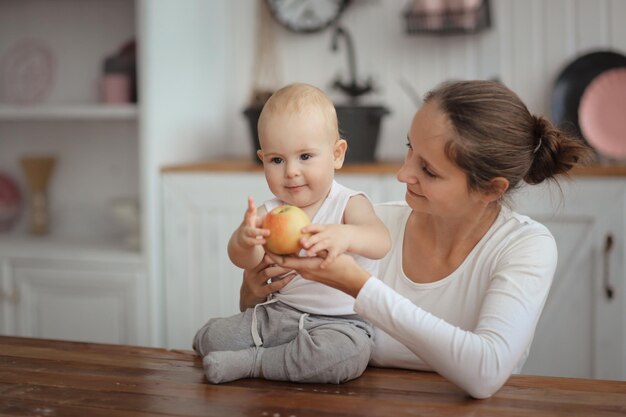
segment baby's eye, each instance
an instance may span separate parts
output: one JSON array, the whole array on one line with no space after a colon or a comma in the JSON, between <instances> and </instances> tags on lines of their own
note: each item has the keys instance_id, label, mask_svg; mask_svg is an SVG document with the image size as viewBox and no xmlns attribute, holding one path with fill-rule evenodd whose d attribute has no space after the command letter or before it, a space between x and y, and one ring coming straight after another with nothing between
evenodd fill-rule
<instances>
[{"instance_id":1,"label":"baby's eye","mask_svg":"<svg viewBox=\"0 0 626 417\"><path fill-rule=\"evenodd\" d=\"M279 164L283 162L282 158L278 157L275 157L271 158L270 162L273 164Z\"/></svg>"},{"instance_id":2,"label":"baby's eye","mask_svg":"<svg viewBox=\"0 0 626 417\"><path fill-rule=\"evenodd\" d=\"M307 153L300 155L300 159L305 161L310 159L311 157L312 159L312 155Z\"/></svg>"}]
</instances>

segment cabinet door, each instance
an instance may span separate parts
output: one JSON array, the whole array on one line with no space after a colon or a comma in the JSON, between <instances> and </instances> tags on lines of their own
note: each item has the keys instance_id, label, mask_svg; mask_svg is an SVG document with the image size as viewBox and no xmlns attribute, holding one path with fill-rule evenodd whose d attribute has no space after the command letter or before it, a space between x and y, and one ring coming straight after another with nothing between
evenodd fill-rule
<instances>
[{"instance_id":1,"label":"cabinet door","mask_svg":"<svg viewBox=\"0 0 626 417\"><path fill-rule=\"evenodd\" d=\"M624 262L625 210L626 191L623 181L606 179L577 179L569 183L563 183L560 191L557 187L529 187L518 194L514 200L517 210L546 225L555 237L559 253L559 259L554 281L523 372L529 374L616 379L626 379L626 367L624 282L625 272ZM612 286L612 299L607 294L608 286Z\"/></svg>"},{"instance_id":2,"label":"cabinet door","mask_svg":"<svg viewBox=\"0 0 626 417\"><path fill-rule=\"evenodd\" d=\"M383 188L384 192L382 202L398 201L405 201L406 188L406 184L402 183L398 181L395 174L389 174L384 177L384 183Z\"/></svg>"},{"instance_id":3,"label":"cabinet door","mask_svg":"<svg viewBox=\"0 0 626 417\"><path fill-rule=\"evenodd\" d=\"M227 243L233 231L241 222L247 206L247 196L252 195L258 204L272 197L261 172L240 174L172 174L164 176L163 183L164 249L166 346L173 348L189 349L196 330L211 317L227 316L238 312L239 290L242 278L242 271L230 262L227 252Z\"/></svg>"},{"instance_id":4,"label":"cabinet door","mask_svg":"<svg viewBox=\"0 0 626 417\"><path fill-rule=\"evenodd\" d=\"M0 258L0 334L14 334L13 317L13 309L15 294L14 286L11 280L11 264L8 258Z\"/></svg>"},{"instance_id":5,"label":"cabinet door","mask_svg":"<svg viewBox=\"0 0 626 417\"><path fill-rule=\"evenodd\" d=\"M337 173L336 180L345 186L353 190L364 192L370 199L374 203L384 202L384 190L381 185L383 176L362 174L345 174Z\"/></svg>"},{"instance_id":6,"label":"cabinet door","mask_svg":"<svg viewBox=\"0 0 626 417\"><path fill-rule=\"evenodd\" d=\"M138 320L137 285L140 280L140 274L133 268L89 262L29 260L11 260L5 270L5 284L8 280L12 296L4 305L7 316L4 330L8 333L22 336L108 343L137 344L141 342Z\"/></svg>"}]
</instances>

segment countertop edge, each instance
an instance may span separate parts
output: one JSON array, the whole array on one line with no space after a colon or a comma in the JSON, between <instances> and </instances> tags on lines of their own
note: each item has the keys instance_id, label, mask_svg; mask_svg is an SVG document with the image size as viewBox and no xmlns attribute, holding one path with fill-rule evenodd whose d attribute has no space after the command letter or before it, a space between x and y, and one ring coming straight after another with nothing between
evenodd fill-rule
<instances>
[{"instance_id":1,"label":"countertop edge","mask_svg":"<svg viewBox=\"0 0 626 417\"><path fill-rule=\"evenodd\" d=\"M184 173L224 173L263 172L262 165L253 161L233 159L219 161L210 161L176 165L169 165L161 168L161 174ZM402 161L379 161L381 162L352 164L345 165L337 172L341 174L395 174L401 166ZM585 166L577 167L571 171L570 176L575 177L579 176L602 177L626 177L626 164L592 164Z\"/></svg>"}]
</instances>

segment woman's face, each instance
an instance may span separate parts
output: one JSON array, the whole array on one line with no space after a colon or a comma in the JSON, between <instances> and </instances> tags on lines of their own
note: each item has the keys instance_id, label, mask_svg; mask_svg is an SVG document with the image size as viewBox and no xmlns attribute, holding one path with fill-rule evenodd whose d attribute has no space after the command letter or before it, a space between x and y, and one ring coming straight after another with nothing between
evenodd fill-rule
<instances>
[{"instance_id":1,"label":"woman's face","mask_svg":"<svg viewBox=\"0 0 626 417\"><path fill-rule=\"evenodd\" d=\"M413 210L450 219L473 215L484 204L479 193L469 191L468 186L467 175L445 155L444 145L455 135L448 117L439 108L437 102L433 99L425 104L414 116L408 135L407 151L404 162L397 175L398 180L407 185L407 189L405 198L408 204Z\"/></svg>"}]
</instances>

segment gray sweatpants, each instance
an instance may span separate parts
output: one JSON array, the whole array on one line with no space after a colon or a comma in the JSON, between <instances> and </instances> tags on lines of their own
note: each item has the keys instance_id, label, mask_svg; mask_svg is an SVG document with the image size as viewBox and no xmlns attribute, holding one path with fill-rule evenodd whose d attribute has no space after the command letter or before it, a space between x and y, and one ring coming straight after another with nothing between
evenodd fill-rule
<instances>
[{"instance_id":1,"label":"gray sweatpants","mask_svg":"<svg viewBox=\"0 0 626 417\"><path fill-rule=\"evenodd\" d=\"M359 377L368 365L373 345L373 327L357 315L339 316L305 315L302 321L303 313L280 302L275 303L257 306L256 313L256 321L258 333L262 340L262 346L258 347L257 357L260 361L262 375L264 379L298 382L341 383ZM194 336L193 348L202 357L213 351L237 351L256 347L251 331L255 310L251 308L239 314L225 318L212 318Z\"/></svg>"}]
</instances>

